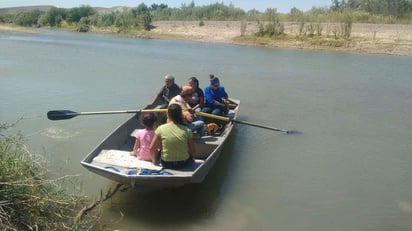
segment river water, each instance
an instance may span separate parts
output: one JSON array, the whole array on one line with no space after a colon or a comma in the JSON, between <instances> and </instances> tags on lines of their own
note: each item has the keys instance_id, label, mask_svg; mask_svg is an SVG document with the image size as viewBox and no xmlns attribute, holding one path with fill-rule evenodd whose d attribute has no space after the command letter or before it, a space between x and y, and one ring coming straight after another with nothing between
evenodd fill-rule
<instances>
[{"instance_id":1,"label":"river water","mask_svg":"<svg viewBox=\"0 0 412 231\"><path fill-rule=\"evenodd\" d=\"M56 176L80 175L73 179L86 194L92 197L114 185L110 181L86 171L79 163L108 133L131 115L79 116L70 120L50 121L45 117L48 110L67 109L79 112L140 109L150 102L163 83L163 75L173 73L178 84L184 84L190 76L199 77L202 86L207 86L208 74L213 73L220 77L230 96L242 100L238 119L269 126L302 131L301 135L291 135L238 124L225 145L220 159L202 184L167 190L151 191L136 189L120 192L103 206L103 213L113 228L120 230L252 230L363 231L412 230L412 58L404 57L258 48L229 45L157 40L143 40L103 35L43 31L37 34L0 33L0 122L12 122L21 119L17 126L26 136L29 149L50 159L50 168Z\"/></svg>"}]
</instances>

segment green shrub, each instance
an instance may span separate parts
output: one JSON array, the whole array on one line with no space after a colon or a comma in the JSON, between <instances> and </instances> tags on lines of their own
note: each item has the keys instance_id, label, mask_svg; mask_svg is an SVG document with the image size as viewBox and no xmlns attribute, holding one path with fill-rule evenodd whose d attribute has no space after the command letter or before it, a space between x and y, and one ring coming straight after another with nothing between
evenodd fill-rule
<instances>
[{"instance_id":1,"label":"green shrub","mask_svg":"<svg viewBox=\"0 0 412 231\"><path fill-rule=\"evenodd\" d=\"M48 171L46 163L41 156L35 155L29 152L23 142L23 137L20 132L14 135L6 134L12 126L1 122L0 127L0 230L80 230L87 229L93 226L91 221L83 220L81 224L74 224L73 219L76 215L89 201L84 197L77 195L67 193L62 186L69 177L64 177L52 180L47 178Z\"/></svg>"}]
</instances>

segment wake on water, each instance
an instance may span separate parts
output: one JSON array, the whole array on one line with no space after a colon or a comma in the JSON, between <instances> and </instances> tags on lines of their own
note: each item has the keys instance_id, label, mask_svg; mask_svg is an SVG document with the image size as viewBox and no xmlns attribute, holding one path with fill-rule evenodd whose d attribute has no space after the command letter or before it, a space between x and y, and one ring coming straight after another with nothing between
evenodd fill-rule
<instances>
[{"instance_id":1,"label":"wake on water","mask_svg":"<svg viewBox=\"0 0 412 231\"><path fill-rule=\"evenodd\" d=\"M68 131L60 127L54 126L47 128L42 131L41 134L47 137L55 139L66 139L74 137L80 134L80 132L78 131Z\"/></svg>"}]
</instances>

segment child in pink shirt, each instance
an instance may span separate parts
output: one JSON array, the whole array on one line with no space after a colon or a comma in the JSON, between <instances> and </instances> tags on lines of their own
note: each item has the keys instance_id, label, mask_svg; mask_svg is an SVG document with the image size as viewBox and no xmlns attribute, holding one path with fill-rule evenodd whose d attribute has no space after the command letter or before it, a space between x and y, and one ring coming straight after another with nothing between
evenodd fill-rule
<instances>
[{"instance_id":1,"label":"child in pink shirt","mask_svg":"<svg viewBox=\"0 0 412 231\"><path fill-rule=\"evenodd\" d=\"M142 125L146 128L142 129L138 129L138 130L135 135L136 139L134 147L131 153L131 155L135 155L138 159L148 161L152 161L150 151L150 145L153 138L155 134L154 131L155 122L157 121L156 115L153 113L144 113L141 121Z\"/></svg>"}]
</instances>

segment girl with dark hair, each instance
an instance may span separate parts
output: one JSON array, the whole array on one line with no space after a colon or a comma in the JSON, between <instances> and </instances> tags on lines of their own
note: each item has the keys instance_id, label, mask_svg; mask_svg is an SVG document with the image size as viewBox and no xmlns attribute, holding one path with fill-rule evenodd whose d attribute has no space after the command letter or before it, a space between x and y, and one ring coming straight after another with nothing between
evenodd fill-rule
<instances>
[{"instance_id":1,"label":"girl with dark hair","mask_svg":"<svg viewBox=\"0 0 412 231\"><path fill-rule=\"evenodd\" d=\"M135 135L136 140L135 143L134 147L131 153L131 155L135 155L138 159L143 160L150 161L152 160L150 150L150 146L154 136L155 135L154 130L157 119L156 115L153 113L146 113L142 115L141 124L146 128L142 129L138 129Z\"/></svg>"},{"instance_id":2,"label":"girl with dark hair","mask_svg":"<svg viewBox=\"0 0 412 231\"><path fill-rule=\"evenodd\" d=\"M194 161L194 155L195 151L192 137L193 135L191 130L183 123L182 108L177 104L170 104L167 113L168 118L167 123L160 126L155 130L155 135L151 144L150 149L153 163L156 163L159 158L159 153L157 150L161 149L160 163L164 168L177 169L183 168Z\"/></svg>"},{"instance_id":3,"label":"girl with dark hair","mask_svg":"<svg viewBox=\"0 0 412 231\"><path fill-rule=\"evenodd\" d=\"M203 91L199 86L199 81L196 77L192 77L188 79L188 85L192 87L193 91L192 97L190 101L189 100L189 104L194 111L200 111L204 104L204 95Z\"/></svg>"}]
</instances>

